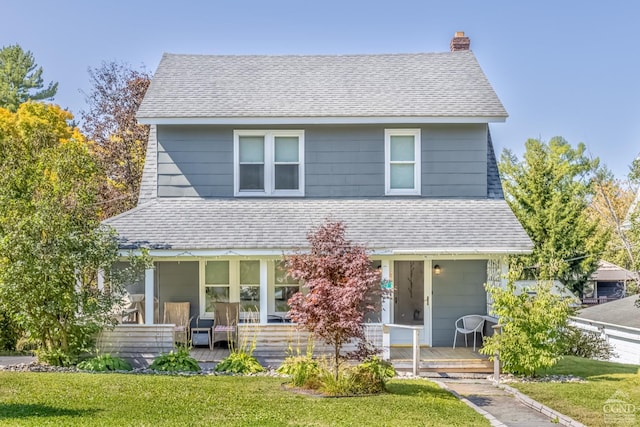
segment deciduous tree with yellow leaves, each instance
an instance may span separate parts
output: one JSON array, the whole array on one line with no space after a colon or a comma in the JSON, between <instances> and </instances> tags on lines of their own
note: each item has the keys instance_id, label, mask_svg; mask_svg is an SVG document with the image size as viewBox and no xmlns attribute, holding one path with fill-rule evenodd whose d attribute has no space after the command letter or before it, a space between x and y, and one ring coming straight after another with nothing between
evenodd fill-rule
<instances>
[{"instance_id":1,"label":"deciduous tree with yellow leaves","mask_svg":"<svg viewBox=\"0 0 640 427\"><path fill-rule=\"evenodd\" d=\"M118 258L117 242L112 232L100 225L97 198L99 172L86 141L78 129L67 125L72 119L71 114L54 105L32 102L20 104L15 114L0 107L0 311L15 323L37 347L39 358L54 364L70 364L79 353L90 349L92 338L97 330L111 321L110 311L118 301L123 276L116 277L111 268ZM106 290L97 287L97 273L100 269L106 272Z\"/></svg>"}]
</instances>

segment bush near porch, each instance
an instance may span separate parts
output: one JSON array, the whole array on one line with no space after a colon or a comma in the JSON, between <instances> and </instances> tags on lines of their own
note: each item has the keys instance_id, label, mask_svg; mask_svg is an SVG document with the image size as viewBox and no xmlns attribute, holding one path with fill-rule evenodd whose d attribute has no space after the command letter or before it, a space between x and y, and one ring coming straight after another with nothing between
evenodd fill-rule
<instances>
[{"instance_id":1,"label":"bush near porch","mask_svg":"<svg viewBox=\"0 0 640 427\"><path fill-rule=\"evenodd\" d=\"M281 388L282 379L270 377L200 376L191 377L156 375L57 373L28 373L0 372L0 381L6 393L0 392L0 425L22 425L26 426L59 425L89 426L100 425L151 425L155 426L206 425L240 426L325 425L393 426L402 425L441 426L489 426L487 421L452 395L427 380L393 380L388 383L388 392L376 396L347 398L320 398L295 394Z\"/></svg>"}]
</instances>

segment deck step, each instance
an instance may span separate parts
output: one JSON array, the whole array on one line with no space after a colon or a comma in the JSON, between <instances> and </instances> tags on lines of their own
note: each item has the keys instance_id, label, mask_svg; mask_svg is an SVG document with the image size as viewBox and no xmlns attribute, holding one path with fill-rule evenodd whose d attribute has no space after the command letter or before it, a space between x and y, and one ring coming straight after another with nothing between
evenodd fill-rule
<instances>
[{"instance_id":1,"label":"deck step","mask_svg":"<svg viewBox=\"0 0 640 427\"><path fill-rule=\"evenodd\" d=\"M420 360L419 367L420 372L432 372L455 373L489 373L493 372L493 362L486 359L447 360L443 359L440 360ZM412 371L413 367L412 361L406 360L394 360L393 364L396 370L402 372L407 372Z\"/></svg>"}]
</instances>

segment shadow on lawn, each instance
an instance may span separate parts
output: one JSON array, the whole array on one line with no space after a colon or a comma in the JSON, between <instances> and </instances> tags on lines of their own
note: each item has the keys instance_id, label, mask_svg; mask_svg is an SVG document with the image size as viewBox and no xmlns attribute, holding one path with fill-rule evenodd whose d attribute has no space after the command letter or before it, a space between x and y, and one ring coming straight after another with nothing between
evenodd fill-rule
<instances>
[{"instance_id":1,"label":"shadow on lawn","mask_svg":"<svg viewBox=\"0 0 640 427\"><path fill-rule=\"evenodd\" d=\"M435 385L420 384L412 383L406 383L402 381L390 383L386 384L387 393L396 395L413 396L430 395L428 396L446 399L450 399L457 400L452 394L447 391L442 389Z\"/></svg>"},{"instance_id":2,"label":"shadow on lawn","mask_svg":"<svg viewBox=\"0 0 640 427\"><path fill-rule=\"evenodd\" d=\"M60 408L38 404L23 404L17 403L13 404L7 403L0 403L0 420L5 419L12 419L32 417L45 417L68 416L78 417L92 414L96 412L96 410L88 409L77 410Z\"/></svg>"}]
</instances>

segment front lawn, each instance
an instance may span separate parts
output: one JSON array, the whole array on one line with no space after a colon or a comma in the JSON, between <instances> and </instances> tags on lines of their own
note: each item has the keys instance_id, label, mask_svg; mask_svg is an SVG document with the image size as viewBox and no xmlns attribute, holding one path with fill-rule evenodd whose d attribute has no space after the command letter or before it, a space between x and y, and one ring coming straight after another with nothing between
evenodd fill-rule
<instances>
[{"instance_id":1,"label":"front lawn","mask_svg":"<svg viewBox=\"0 0 640 427\"><path fill-rule=\"evenodd\" d=\"M569 374L586 378L587 383L517 383L509 384L538 401L589 426L603 426L612 425L605 422L605 402L613 397L630 403L636 407L635 422L640 423L640 374L637 366L597 361L575 357L566 357L555 366L540 373L540 375Z\"/></svg>"},{"instance_id":2,"label":"front lawn","mask_svg":"<svg viewBox=\"0 0 640 427\"><path fill-rule=\"evenodd\" d=\"M389 393L370 397L344 398L321 398L291 393L281 388L282 378L262 377L200 376L191 377L151 375L61 373L24 373L0 372L0 425L26 426L65 425L83 426L92 425L178 426L189 425L259 426L350 426L386 426L409 425L434 426L466 426L489 425L486 420L450 394L428 380L393 380L388 383Z\"/></svg>"}]
</instances>

